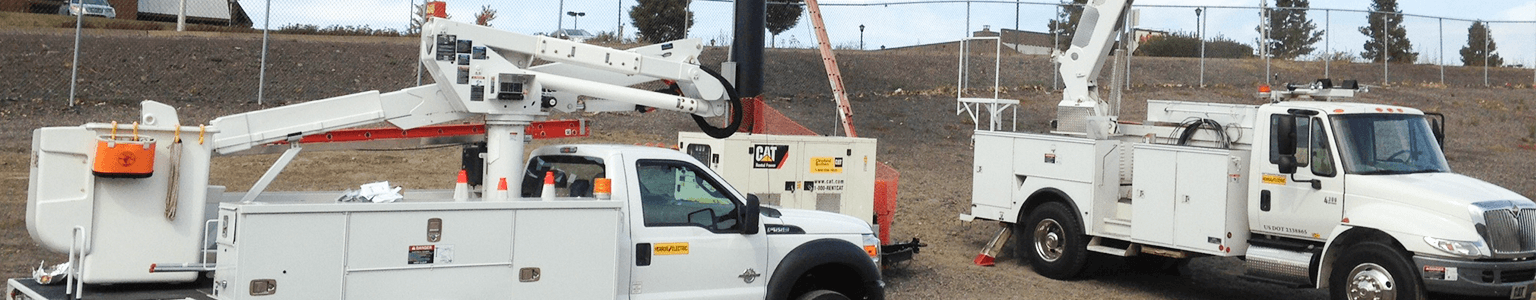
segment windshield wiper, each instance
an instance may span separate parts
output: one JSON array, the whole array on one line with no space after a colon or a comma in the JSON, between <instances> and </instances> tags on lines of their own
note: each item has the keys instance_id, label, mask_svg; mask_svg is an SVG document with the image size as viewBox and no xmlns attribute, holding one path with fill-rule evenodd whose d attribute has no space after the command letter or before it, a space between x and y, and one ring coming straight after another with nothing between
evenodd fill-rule
<instances>
[{"instance_id":1,"label":"windshield wiper","mask_svg":"<svg viewBox=\"0 0 1536 300\"><path fill-rule=\"evenodd\" d=\"M1358 175L1392 175L1414 173L1409 171L1389 170L1377 170L1375 171L1359 172Z\"/></svg>"}]
</instances>

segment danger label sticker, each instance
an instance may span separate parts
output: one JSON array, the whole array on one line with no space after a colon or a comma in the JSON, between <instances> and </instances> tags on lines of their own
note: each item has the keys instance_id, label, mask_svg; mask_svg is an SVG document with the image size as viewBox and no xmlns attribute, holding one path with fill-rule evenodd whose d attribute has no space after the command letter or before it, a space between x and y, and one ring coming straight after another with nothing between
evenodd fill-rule
<instances>
[{"instance_id":1,"label":"danger label sticker","mask_svg":"<svg viewBox=\"0 0 1536 300\"><path fill-rule=\"evenodd\" d=\"M842 173L843 165L843 159L836 157L812 157L810 160L810 173Z\"/></svg>"},{"instance_id":2,"label":"danger label sticker","mask_svg":"<svg viewBox=\"0 0 1536 300\"><path fill-rule=\"evenodd\" d=\"M660 243L654 244L654 255L685 255L689 254L689 244L685 242L681 243Z\"/></svg>"},{"instance_id":3,"label":"danger label sticker","mask_svg":"<svg viewBox=\"0 0 1536 300\"><path fill-rule=\"evenodd\" d=\"M409 247L407 264L413 265L416 264L430 264L434 263L436 256L436 246L432 245L414 245Z\"/></svg>"}]
</instances>

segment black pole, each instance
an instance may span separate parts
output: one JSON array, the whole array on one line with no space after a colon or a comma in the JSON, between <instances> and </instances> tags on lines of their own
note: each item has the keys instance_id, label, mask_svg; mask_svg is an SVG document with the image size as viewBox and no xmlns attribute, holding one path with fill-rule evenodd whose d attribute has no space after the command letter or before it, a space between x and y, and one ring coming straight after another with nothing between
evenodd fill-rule
<instances>
[{"instance_id":1,"label":"black pole","mask_svg":"<svg viewBox=\"0 0 1536 300\"><path fill-rule=\"evenodd\" d=\"M734 39L731 50L731 59L736 62L736 80L735 84L738 95L742 97L755 97L762 94L763 80L763 59L765 35L766 0L737 0L735 7L735 30Z\"/></svg>"}]
</instances>

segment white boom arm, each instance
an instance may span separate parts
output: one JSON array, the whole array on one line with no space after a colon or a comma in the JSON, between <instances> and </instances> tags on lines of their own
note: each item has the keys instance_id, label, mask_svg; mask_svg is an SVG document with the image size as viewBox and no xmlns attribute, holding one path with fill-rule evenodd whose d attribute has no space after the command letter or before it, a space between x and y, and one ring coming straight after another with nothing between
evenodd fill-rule
<instances>
[{"instance_id":1,"label":"white boom arm","mask_svg":"<svg viewBox=\"0 0 1536 300\"><path fill-rule=\"evenodd\" d=\"M734 97L723 79L697 65L702 46L698 40L681 40L624 51L549 37L525 35L441 19L430 19L423 28L419 62L425 65L436 83L389 93L367 92L222 117L211 122L216 131L213 149L221 153L237 152L255 146L333 130L386 121L403 130L484 115L487 131L486 173L483 178L516 180L522 169L523 130L526 125L545 118L550 110L595 112L633 110L637 105L689 113L699 117L715 117L730 112L727 101ZM626 87L631 85L660 79L676 81L683 95L674 95ZM735 128L713 128L712 136L727 135ZM274 176L283 166L279 162L266 177ZM513 186L509 194L518 195L520 186ZM537 60L554 62L532 67Z\"/></svg>"},{"instance_id":2,"label":"white boom arm","mask_svg":"<svg viewBox=\"0 0 1536 300\"><path fill-rule=\"evenodd\" d=\"M1118 33L1126 11L1130 7L1133 0L1090 0L1084 7L1069 48L1056 58L1060 65L1059 69L1065 85L1063 99L1058 105L1058 131L1083 133L1087 116L1107 116L1106 105L1099 97L1097 78L1114 44L1114 39Z\"/></svg>"},{"instance_id":3,"label":"white boom arm","mask_svg":"<svg viewBox=\"0 0 1536 300\"><path fill-rule=\"evenodd\" d=\"M221 153L229 153L291 138L384 121L406 130L485 114L489 120L513 120L522 124L540 119L552 108L564 111L608 111L631 110L637 105L684 112L704 117L720 116L728 112L728 88L698 65L701 43L696 40L681 40L624 51L549 37L526 35L442 19L431 19L424 27L420 59L437 83L388 93L372 91L221 117L209 123L220 130L214 137L214 149ZM625 86L659 79L675 80L685 94L681 96L631 88ZM535 59L556 62L530 67ZM598 98L579 102L578 95Z\"/></svg>"}]
</instances>

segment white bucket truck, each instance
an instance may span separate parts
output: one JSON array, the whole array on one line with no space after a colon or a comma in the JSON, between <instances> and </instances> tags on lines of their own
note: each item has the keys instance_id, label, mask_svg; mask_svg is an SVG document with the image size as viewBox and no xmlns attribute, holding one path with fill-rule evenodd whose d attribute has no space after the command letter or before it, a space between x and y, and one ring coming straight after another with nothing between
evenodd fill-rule
<instances>
[{"instance_id":1,"label":"white bucket truck","mask_svg":"<svg viewBox=\"0 0 1536 300\"><path fill-rule=\"evenodd\" d=\"M1242 105L1148 100L1145 123L1120 122L1098 97L1095 81L1129 1L1090 1L1069 50L1058 57L1067 84L1053 133L1041 134L979 130L974 135L975 158L972 209L962 220L985 219L1011 224L1018 253L1041 275L1062 280L1079 276L1092 252L1128 257L1130 261L1175 263L1195 256L1237 257L1243 259L1248 279L1330 290L1333 299L1422 299L1429 292L1528 299L1536 276L1536 205L1524 196L1486 182L1451 172L1442 151L1444 116L1393 105L1335 102L1353 96L1358 85L1348 81L1336 89L1329 80L1267 92L1268 105Z\"/></svg>"},{"instance_id":2,"label":"white bucket truck","mask_svg":"<svg viewBox=\"0 0 1536 300\"><path fill-rule=\"evenodd\" d=\"M586 135L584 126L549 131L544 120L551 111L633 111L640 105L714 118L740 106L731 87L720 75L696 65L702 48L698 40L682 40L623 51L546 37L529 36L433 18L423 26L421 60L437 83L390 93L368 92L221 117L204 126L182 126L173 107L146 100L139 122L42 128L34 131L27 211L28 232L46 249L70 254L70 263L7 282L4 299L526 299L884 299L878 264L879 242L867 222L846 215L803 210L760 208L756 197L740 193L707 166L683 153L655 147L600 145L563 145L538 148L524 161L524 142L534 136ZM486 144L466 150L465 167L488 183L472 190L466 182L455 190L390 192L348 196L338 192L266 192L267 185L312 140L434 137L469 131ZM275 149L284 153L248 192L229 192L209 182L211 156ZM680 83L682 95L665 94L626 87L662 78ZM740 114L724 129L700 123L712 137L730 136ZM435 125L472 117L484 118L484 125ZM372 129L342 129L385 121L396 128ZM338 197L384 201L338 201ZM554 62L530 67L536 59Z\"/></svg>"}]
</instances>

